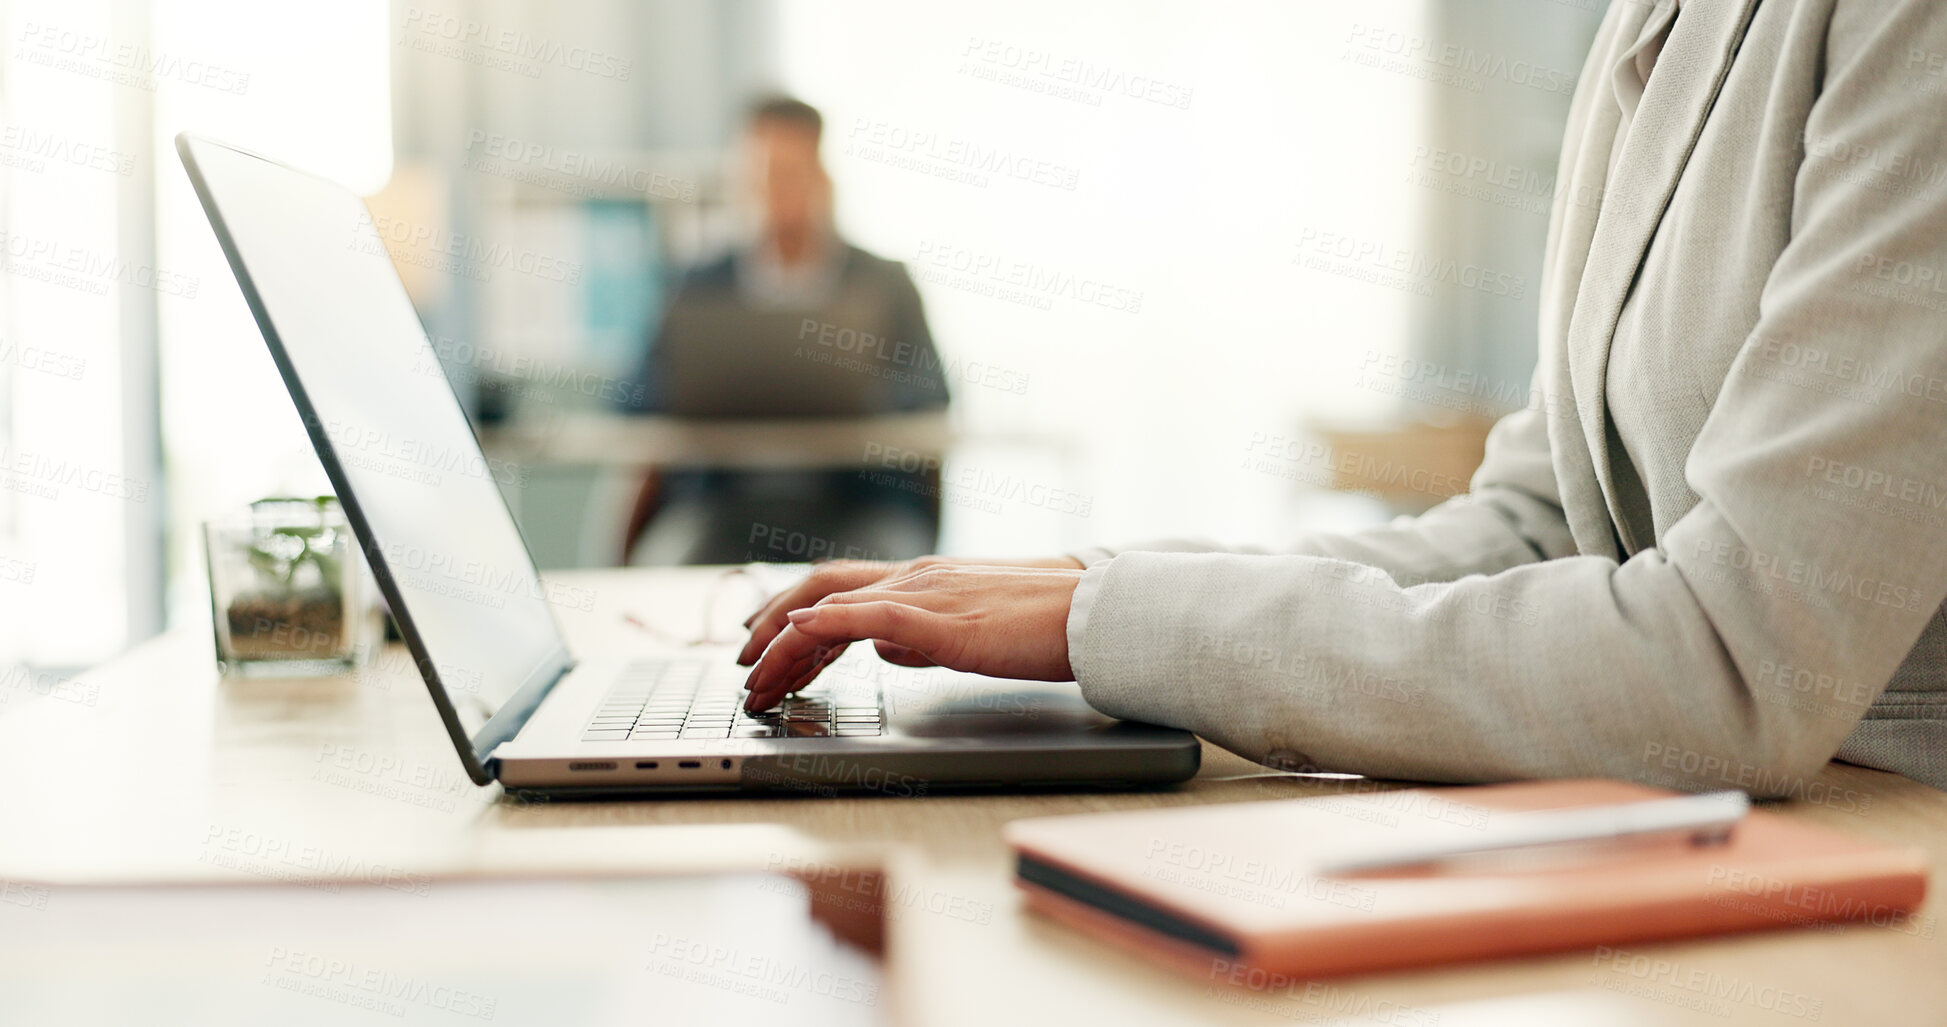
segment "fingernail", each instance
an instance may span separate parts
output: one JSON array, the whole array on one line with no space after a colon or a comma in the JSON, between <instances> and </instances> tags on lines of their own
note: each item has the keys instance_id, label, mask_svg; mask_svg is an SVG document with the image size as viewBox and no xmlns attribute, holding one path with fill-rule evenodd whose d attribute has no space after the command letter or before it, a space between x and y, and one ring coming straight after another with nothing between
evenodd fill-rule
<instances>
[{"instance_id":1,"label":"fingernail","mask_svg":"<svg viewBox=\"0 0 1947 1027\"><path fill-rule=\"evenodd\" d=\"M818 615L817 607L808 607L792 611L788 614L788 618L793 624L802 625L813 621Z\"/></svg>"}]
</instances>

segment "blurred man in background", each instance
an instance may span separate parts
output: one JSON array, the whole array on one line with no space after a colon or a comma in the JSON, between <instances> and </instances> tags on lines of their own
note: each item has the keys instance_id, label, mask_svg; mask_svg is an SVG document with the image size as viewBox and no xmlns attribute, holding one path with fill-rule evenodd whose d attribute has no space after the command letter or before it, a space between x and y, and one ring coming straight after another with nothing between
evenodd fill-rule
<instances>
[{"instance_id":1,"label":"blurred man in background","mask_svg":"<svg viewBox=\"0 0 1947 1027\"><path fill-rule=\"evenodd\" d=\"M748 119L743 152L755 229L740 248L691 272L677 289L645 357L641 411L700 419L855 418L944 407L948 401L944 367L934 349L917 290L903 266L846 243L833 228L833 186L820 157L823 116L803 101L779 97L755 105ZM627 561L640 564L738 563L753 560L804 560L810 555L851 555L898 559L927 553L937 544L939 495L936 476L832 468L770 471L693 471L649 476L629 525ZM806 539L795 553L752 544L753 539Z\"/></svg>"}]
</instances>

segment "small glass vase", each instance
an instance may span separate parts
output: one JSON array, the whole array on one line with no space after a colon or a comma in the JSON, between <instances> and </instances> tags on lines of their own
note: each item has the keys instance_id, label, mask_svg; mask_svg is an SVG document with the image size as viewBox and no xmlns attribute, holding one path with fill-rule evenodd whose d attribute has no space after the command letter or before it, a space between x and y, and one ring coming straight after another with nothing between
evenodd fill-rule
<instances>
[{"instance_id":1,"label":"small glass vase","mask_svg":"<svg viewBox=\"0 0 1947 1027\"><path fill-rule=\"evenodd\" d=\"M223 673L251 677L307 677L341 673L360 665L382 641L382 621L352 533L334 497L311 499L276 499L254 502L249 512L204 523L217 658Z\"/></svg>"}]
</instances>

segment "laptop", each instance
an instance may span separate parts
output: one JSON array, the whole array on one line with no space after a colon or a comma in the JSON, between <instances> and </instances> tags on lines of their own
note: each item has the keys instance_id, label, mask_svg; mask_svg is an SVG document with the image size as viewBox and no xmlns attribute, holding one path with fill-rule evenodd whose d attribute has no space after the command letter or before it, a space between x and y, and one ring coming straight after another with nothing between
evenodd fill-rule
<instances>
[{"instance_id":1,"label":"laptop","mask_svg":"<svg viewBox=\"0 0 1947 1027\"><path fill-rule=\"evenodd\" d=\"M1010 682L934 669L919 671L872 663L861 645L780 709L753 716L741 710L743 677L729 647L572 652L560 630L553 605L562 597L541 580L487 460L360 199L342 186L230 146L184 133L176 145L209 220L452 742L473 782L560 796L709 791L926 793L942 789L1012 787L1153 787L1186 780L1199 767L1200 745L1189 732L1111 719L1088 708L1073 687Z\"/></svg>"},{"instance_id":2,"label":"laptop","mask_svg":"<svg viewBox=\"0 0 1947 1027\"><path fill-rule=\"evenodd\" d=\"M876 288L840 285L827 302L812 311L751 309L737 293L734 283L710 282L689 288L666 312L657 345L664 349L658 362L665 413L698 418L769 418L863 417L896 408L895 373L910 372L935 384L909 391L945 398L942 368L915 362L904 367L873 355L818 343L819 325L833 324L880 337L890 336Z\"/></svg>"}]
</instances>

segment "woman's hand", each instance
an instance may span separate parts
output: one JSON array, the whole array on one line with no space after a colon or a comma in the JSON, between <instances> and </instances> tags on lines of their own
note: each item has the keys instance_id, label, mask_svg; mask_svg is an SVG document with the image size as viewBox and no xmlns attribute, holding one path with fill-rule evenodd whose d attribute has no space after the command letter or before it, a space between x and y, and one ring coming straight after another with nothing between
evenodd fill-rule
<instances>
[{"instance_id":1,"label":"woman's hand","mask_svg":"<svg viewBox=\"0 0 1947 1027\"><path fill-rule=\"evenodd\" d=\"M1073 593L1083 573L1076 561L1063 560L1060 567L997 566L930 558L904 565L821 565L806 581L779 595L752 617L753 636L739 661L748 664L761 651L747 682L746 710L770 709L787 694L806 685L853 642L872 638L882 658L906 666L937 665L996 676L1040 680L1073 680L1068 658L1066 624Z\"/></svg>"},{"instance_id":2,"label":"woman's hand","mask_svg":"<svg viewBox=\"0 0 1947 1027\"><path fill-rule=\"evenodd\" d=\"M792 611L808 607L828 596L891 581L931 568L978 565L994 567L1081 569L1081 563L1069 557L988 560L935 556L926 556L910 561L896 562L841 560L814 565L805 579L771 597L743 623L752 633L736 660L740 665L751 666L788 624L787 615Z\"/></svg>"}]
</instances>

